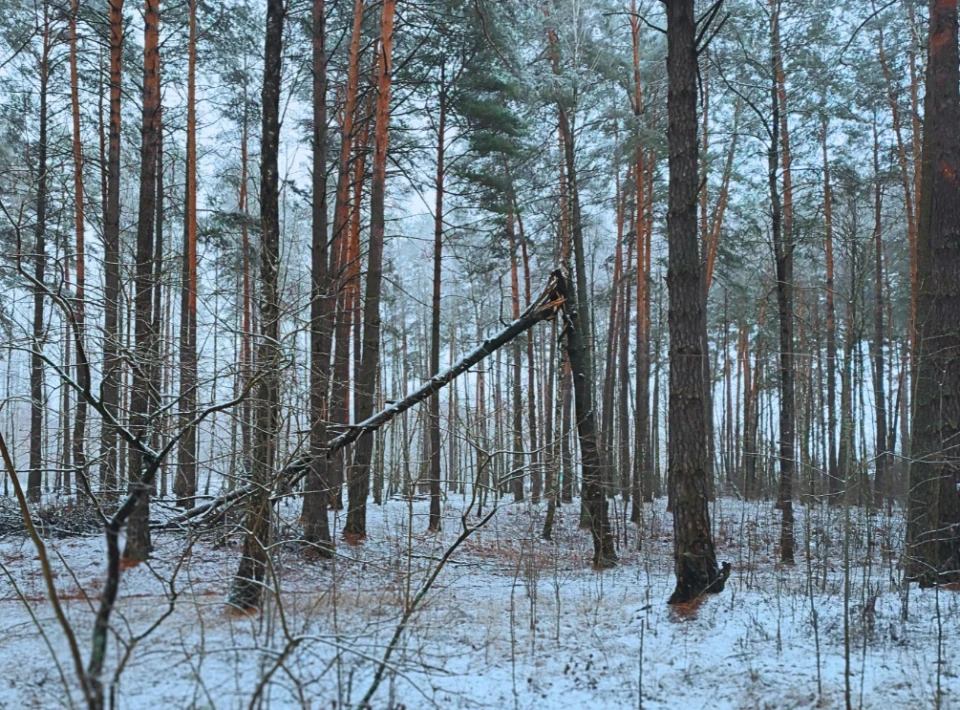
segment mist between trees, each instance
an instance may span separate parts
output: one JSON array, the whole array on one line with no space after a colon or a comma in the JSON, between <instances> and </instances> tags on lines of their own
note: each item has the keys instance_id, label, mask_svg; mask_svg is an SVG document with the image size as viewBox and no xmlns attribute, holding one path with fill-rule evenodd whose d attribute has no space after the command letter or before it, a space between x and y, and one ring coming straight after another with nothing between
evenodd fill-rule
<instances>
[{"instance_id":1,"label":"mist between trees","mask_svg":"<svg viewBox=\"0 0 960 710\"><path fill-rule=\"evenodd\" d=\"M0 658L31 658L0 702L76 707L373 707L560 706L573 697L594 707L769 706L947 707L959 702L955 685L960 544L960 73L956 0L840 4L817 0L617 1L184 0L7 0L0 16L0 444L5 466L0 512L4 612L11 620ZM180 671L150 687L156 655ZM722 658L736 670L690 675ZM457 613L485 635L459 634ZM890 663L910 672L885 684ZM784 680L782 666L808 668Z\"/></svg>"}]
</instances>

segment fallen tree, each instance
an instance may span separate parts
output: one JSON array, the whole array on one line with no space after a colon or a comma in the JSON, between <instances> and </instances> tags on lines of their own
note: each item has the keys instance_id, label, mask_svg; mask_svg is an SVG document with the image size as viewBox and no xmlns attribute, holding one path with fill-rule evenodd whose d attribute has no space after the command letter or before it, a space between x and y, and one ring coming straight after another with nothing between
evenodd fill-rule
<instances>
[{"instance_id":1,"label":"fallen tree","mask_svg":"<svg viewBox=\"0 0 960 710\"><path fill-rule=\"evenodd\" d=\"M324 455L331 456L360 438L374 432L404 412L423 402L493 353L542 321L553 319L561 310L567 308L567 280L562 271L558 270L552 273L540 294L520 316L494 335L484 341L454 364L429 379L408 396L391 404L363 421L349 426L341 433L329 441L323 449ZM225 506L234 504L253 492L255 486L248 484L227 492L158 526L168 528L189 524L196 525L219 516L219 511ZM309 454L294 459L277 474L274 484L288 490L307 474L313 458Z\"/></svg>"}]
</instances>

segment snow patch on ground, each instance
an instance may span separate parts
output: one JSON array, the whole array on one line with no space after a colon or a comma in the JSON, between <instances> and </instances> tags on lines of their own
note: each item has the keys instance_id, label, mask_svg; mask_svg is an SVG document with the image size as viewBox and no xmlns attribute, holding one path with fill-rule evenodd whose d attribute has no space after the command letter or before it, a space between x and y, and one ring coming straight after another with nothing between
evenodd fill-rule
<instances>
[{"instance_id":1,"label":"snow patch on ground","mask_svg":"<svg viewBox=\"0 0 960 710\"><path fill-rule=\"evenodd\" d=\"M646 508L641 549L636 528L623 522L623 502L616 501L620 567L599 574L590 569L590 536L577 528L578 505L560 507L553 542L540 540L545 505L504 505L483 531L476 532L455 554L407 628L371 703L372 708L794 708L843 707L848 662L852 705L877 709L935 707L939 677L940 708L960 707L960 595L948 590L902 590L898 565L902 542L902 515L797 506L797 564L789 569L778 566L779 515L770 504L721 499L711 506L719 559L734 565L726 591L681 614L665 605L673 586L672 523L662 501ZM210 534L189 541L182 533L157 533L152 561L123 573L105 679L118 708L352 708L362 699L408 600L460 531L460 513L468 501L451 495L440 535L426 535L427 502L393 500L369 507L369 539L357 547L340 542L336 561L307 560L294 542L274 545L268 608L254 618L232 614L223 604L239 557L238 535ZM65 639L48 601L36 553L28 538L10 535L0 541L0 661L7 670L0 682L0 708L57 708L83 705ZM59 592L85 658L106 563L103 536L48 540ZM295 533L297 506L281 505L279 540Z\"/></svg>"}]
</instances>

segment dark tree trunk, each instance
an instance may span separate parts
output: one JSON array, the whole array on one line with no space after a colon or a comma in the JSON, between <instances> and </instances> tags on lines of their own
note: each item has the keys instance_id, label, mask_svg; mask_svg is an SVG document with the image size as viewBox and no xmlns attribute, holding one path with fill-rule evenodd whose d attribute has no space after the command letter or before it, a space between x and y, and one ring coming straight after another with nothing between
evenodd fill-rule
<instances>
[{"instance_id":1,"label":"dark tree trunk","mask_svg":"<svg viewBox=\"0 0 960 710\"><path fill-rule=\"evenodd\" d=\"M838 503L841 489L837 458L836 437L836 367L837 363L836 324L834 289L834 267L832 205L832 195L827 144L828 132L828 124L825 114L822 121L823 189L824 194L826 282L825 286L826 312L826 357L827 379L827 444L828 456L827 469L829 502Z\"/></svg>"},{"instance_id":2,"label":"dark tree trunk","mask_svg":"<svg viewBox=\"0 0 960 710\"><path fill-rule=\"evenodd\" d=\"M331 555L331 539L327 510L330 492L328 459L323 455L323 447L327 439L326 416L329 364L330 333L328 305L331 286L328 271L326 180L327 105L326 100L327 90L325 32L325 0L314 0L312 11L313 112L312 239L312 250L310 326L310 450L312 457L311 467L306 480L303 506L304 538L321 556Z\"/></svg>"},{"instance_id":3,"label":"dark tree trunk","mask_svg":"<svg viewBox=\"0 0 960 710\"><path fill-rule=\"evenodd\" d=\"M444 83L444 76L441 69L439 98L436 179L436 197L434 223L433 282L431 323L431 374L435 375L439 370L442 260L445 136L447 103ZM430 508L428 530L438 532L441 528L440 462L441 448L439 405L439 394L432 396L429 404L430 412Z\"/></svg>"},{"instance_id":4,"label":"dark tree trunk","mask_svg":"<svg viewBox=\"0 0 960 710\"><path fill-rule=\"evenodd\" d=\"M873 159L874 167L874 232L873 236L875 251L874 310L873 377L875 405L876 447L875 455L876 467L874 486L874 504L880 507L885 499L892 504L892 491L889 478L889 461L887 453L887 422L886 399L884 376L884 338L883 248L882 227L882 193L880 180L879 143L876 120L873 127L874 139Z\"/></svg>"},{"instance_id":5,"label":"dark tree trunk","mask_svg":"<svg viewBox=\"0 0 960 710\"><path fill-rule=\"evenodd\" d=\"M167 372L166 361L167 348L172 339L172 329L166 329L163 314L163 274L164 232L163 127L163 109L161 104L157 121L155 233L154 240L152 316L157 332L157 337L163 340L157 344L157 376L158 402L165 392L166 382L172 376ZM167 416L160 413L153 428L152 446L157 449L161 433L165 431ZM166 457L160 461L160 496L166 496L167 488ZM162 97L162 73L158 82ZM157 72L163 72L161 67ZM157 488L155 483L152 490Z\"/></svg>"},{"instance_id":6,"label":"dark tree trunk","mask_svg":"<svg viewBox=\"0 0 960 710\"><path fill-rule=\"evenodd\" d=\"M189 15L186 168L180 321L180 386L179 395L180 425L184 431L179 443L177 472L174 486L178 505L188 509L193 507L197 488L197 447L196 428L190 424L197 402L197 353L196 349L197 327L197 173L195 83L196 65L196 18L197 0L188 0Z\"/></svg>"},{"instance_id":7,"label":"dark tree trunk","mask_svg":"<svg viewBox=\"0 0 960 710\"><path fill-rule=\"evenodd\" d=\"M960 279L960 147L960 92L958 72L957 0L931 0L920 205L918 213L918 292L914 361L914 386L909 507L907 521L908 558L907 575L923 584L960 581L960 469L957 443L960 439Z\"/></svg>"},{"instance_id":8,"label":"dark tree trunk","mask_svg":"<svg viewBox=\"0 0 960 710\"><path fill-rule=\"evenodd\" d=\"M37 153L37 174L35 240L33 253L34 263L33 311L30 386L31 397L29 467L27 494L31 501L40 502L42 489L44 397L43 386L44 292L45 288L43 284L45 276L48 182L47 168L48 102L49 61L51 44L49 10L45 2L43 8L42 49L40 68L40 100L39 137Z\"/></svg>"},{"instance_id":9,"label":"dark tree trunk","mask_svg":"<svg viewBox=\"0 0 960 710\"><path fill-rule=\"evenodd\" d=\"M667 218L670 350L669 435L668 443L670 490L674 522L675 566L677 583L669 603L689 602L705 592L720 592L723 588L725 578L717 567L709 519L703 369L702 335L703 325L701 264L697 225L698 152L697 135L697 67L696 26L693 0L674 0L667 4L668 135L669 147L669 202Z\"/></svg>"},{"instance_id":10,"label":"dark tree trunk","mask_svg":"<svg viewBox=\"0 0 960 710\"><path fill-rule=\"evenodd\" d=\"M534 504L538 503L542 494L543 481L539 461L539 444L537 436L537 417L536 410L537 406L534 349L534 336L530 332L526 337L528 393L528 421L531 481L531 500ZM531 279L527 239L523 227L523 223L519 208L516 208L520 247L520 252L524 275L525 307L529 307L531 303Z\"/></svg>"},{"instance_id":11,"label":"dark tree trunk","mask_svg":"<svg viewBox=\"0 0 960 710\"><path fill-rule=\"evenodd\" d=\"M847 502L855 502L855 482L853 478L855 453L854 448L853 391L853 359L857 341L858 319L857 309L859 273L857 236L855 229L851 235L851 263L850 286L847 304L846 323L841 374L840 411L838 455L838 470L839 482L843 484L840 493Z\"/></svg>"},{"instance_id":12,"label":"dark tree trunk","mask_svg":"<svg viewBox=\"0 0 960 710\"><path fill-rule=\"evenodd\" d=\"M783 150L784 195L788 204L789 148L788 134L783 130L786 126L785 101L782 78L783 74L779 35L779 9L775 7L771 19L771 44L772 76L771 99L772 116L770 125L771 141L768 160L768 177L772 214L772 235L776 264L777 294L779 325L779 376L780 384L779 429L779 451L780 479L776 506L782 513L780 544L781 561L785 564L794 564L794 544L793 483L795 464L795 433L794 350L793 243L788 205L781 206L778 180L780 150Z\"/></svg>"},{"instance_id":13,"label":"dark tree trunk","mask_svg":"<svg viewBox=\"0 0 960 710\"><path fill-rule=\"evenodd\" d=\"M510 485L515 503L524 499L524 478L523 471L524 463L522 379L521 341L514 341L511 345L512 368L511 372L512 416L512 470L510 474ZM510 254L511 282L511 299L513 320L518 318L520 313L519 298L519 281L516 237L515 232L515 219L512 198L508 206L507 223L507 232Z\"/></svg>"},{"instance_id":14,"label":"dark tree trunk","mask_svg":"<svg viewBox=\"0 0 960 710\"><path fill-rule=\"evenodd\" d=\"M110 63L109 126L108 153L106 168L106 207L104 229L104 297L103 374L101 386L103 406L110 419L118 418L122 364L120 357L120 247L119 240L120 224L120 181L122 62L123 36L123 0L110 0L109 9ZM116 429L105 421L101 424L100 469L100 485L109 498L117 495L118 439Z\"/></svg>"},{"instance_id":15,"label":"dark tree trunk","mask_svg":"<svg viewBox=\"0 0 960 710\"><path fill-rule=\"evenodd\" d=\"M130 429L135 436L146 437L150 432L150 420L158 405L158 388L156 379L159 372L157 359L158 349L157 325L153 319L154 224L156 203L156 178L160 109L159 70L159 0L146 0L144 10L144 47L143 110L141 140L141 169L135 265L135 339L134 353L136 360L132 378ZM129 519L124 558L133 562L143 561L148 557L152 547L149 523L149 489L137 497L137 505ZM138 447L129 447L129 490L133 492L145 485L142 480L147 463Z\"/></svg>"},{"instance_id":16,"label":"dark tree trunk","mask_svg":"<svg viewBox=\"0 0 960 710\"><path fill-rule=\"evenodd\" d=\"M547 512L545 518L542 537L546 540L551 540L559 492L559 485L558 453L554 430L554 414L559 411L559 401L555 394L555 387L557 370L556 325L551 327L549 355L545 363L545 403L543 420L544 424L544 454L545 492L547 499Z\"/></svg>"},{"instance_id":17,"label":"dark tree trunk","mask_svg":"<svg viewBox=\"0 0 960 710\"><path fill-rule=\"evenodd\" d=\"M260 321L262 336L257 355L258 374L255 437L251 480L254 490L247 503L244 527L246 531L239 569L232 582L230 603L241 609L248 610L260 608L271 526L271 483L275 464L277 436L279 429L279 373L278 369L280 305L279 281L280 251L278 172L278 157L280 118L280 90L282 78L282 51L284 12L283 0L268 0L266 24L264 77L261 100L262 114L260 195L261 211L261 292Z\"/></svg>"},{"instance_id":18,"label":"dark tree trunk","mask_svg":"<svg viewBox=\"0 0 960 710\"><path fill-rule=\"evenodd\" d=\"M83 176L83 159L80 124L79 83L77 63L77 17L79 10L79 0L71 0L70 17L70 54L71 106L73 137L73 145L76 249L76 283L74 309L77 332L77 340L85 345L85 270L86 266L85 243L85 222ZM85 446L87 411L87 403L84 397L78 395L72 439L72 458L77 484L89 491ZM76 373L77 383L81 390L89 388L88 371L81 365L82 353L76 350Z\"/></svg>"},{"instance_id":19,"label":"dark tree trunk","mask_svg":"<svg viewBox=\"0 0 960 710\"><path fill-rule=\"evenodd\" d=\"M603 467L597 442L593 370L591 351L587 338L591 328L581 213L576 175L573 127L570 123L565 108L560 108L560 130L563 141L566 166L569 214L576 279L569 284L569 302L575 305L575 310L567 310L568 319L566 347L570 364L582 468L582 499L589 523L594 549L593 564L600 569L614 566L617 561L608 514L608 506L603 489Z\"/></svg>"}]
</instances>

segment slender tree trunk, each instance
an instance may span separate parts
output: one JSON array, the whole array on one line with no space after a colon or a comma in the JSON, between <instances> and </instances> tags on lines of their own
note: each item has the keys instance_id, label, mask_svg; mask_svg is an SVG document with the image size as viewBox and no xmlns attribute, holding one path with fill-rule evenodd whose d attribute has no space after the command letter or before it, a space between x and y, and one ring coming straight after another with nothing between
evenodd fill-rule
<instances>
[{"instance_id":1,"label":"slender tree trunk","mask_svg":"<svg viewBox=\"0 0 960 710\"><path fill-rule=\"evenodd\" d=\"M619 159L614 160L616 219L616 229L617 233L611 287L610 310L608 321L608 334L605 351L605 368L602 393L600 435L601 452L605 470L604 485L607 496L614 497L618 484L615 474L616 469L614 443L615 439L614 422L617 369L617 359L619 354L618 339L614 334L619 332L619 322L621 318L619 304L619 294L623 270L623 242L625 202L621 189ZM619 155L619 148L615 145L615 155Z\"/></svg>"},{"instance_id":2,"label":"slender tree trunk","mask_svg":"<svg viewBox=\"0 0 960 710\"><path fill-rule=\"evenodd\" d=\"M160 108L159 73L159 0L144 0L144 47L143 112L141 138L141 169L135 265L135 341L134 352L136 360L132 378L130 430L137 436L144 437L150 433L151 419L157 408L158 387L156 379L159 372L157 358L159 341L153 317L154 224L156 203L156 177ZM137 505L129 519L124 558L130 562L140 562L148 557L152 547L149 523L149 490L138 496ZM129 488L132 493L145 485L142 481L143 473L154 463L146 459L138 447L130 447Z\"/></svg>"},{"instance_id":3,"label":"slender tree trunk","mask_svg":"<svg viewBox=\"0 0 960 710\"><path fill-rule=\"evenodd\" d=\"M883 505L884 498L892 504L891 488L889 478L889 460L887 454L887 422L886 399L884 376L884 339L883 247L882 230L882 196L879 157L879 140L875 119L873 128L874 138L873 159L874 167L874 231L873 235L875 250L874 309L874 393L876 458L875 489L875 505Z\"/></svg>"},{"instance_id":4,"label":"slender tree trunk","mask_svg":"<svg viewBox=\"0 0 960 710\"><path fill-rule=\"evenodd\" d=\"M179 396L180 426L184 432L179 443L177 473L174 487L178 505L188 509L193 507L197 489L197 435L195 427L190 425L197 402L197 353L196 349L197 325L197 169L195 89L196 81L196 20L197 0L188 0L189 19L187 112L185 203L184 210L184 233L180 319L180 371Z\"/></svg>"},{"instance_id":5,"label":"slender tree trunk","mask_svg":"<svg viewBox=\"0 0 960 710\"><path fill-rule=\"evenodd\" d=\"M120 203L121 113L123 28L123 0L109 0L110 83L108 155L106 165L106 205L104 229L104 314L102 397L104 409L112 419L118 418L122 367L120 356L120 248L119 237ZM100 485L111 499L117 495L118 437L115 429L104 420L101 425L100 467Z\"/></svg>"},{"instance_id":6,"label":"slender tree trunk","mask_svg":"<svg viewBox=\"0 0 960 710\"><path fill-rule=\"evenodd\" d=\"M274 471L279 423L279 349L280 295L279 291L280 235L278 193L278 161L284 8L283 0L268 0L266 24L264 77L261 100L262 112L260 195L261 213L261 295L260 322L262 335L257 358L258 372L256 418L252 479L255 491L247 501L243 550L238 571L232 582L229 603L243 610L259 609L266 574L267 548L270 542L271 519L270 484Z\"/></svg>"},{"instance_id":7,"label":"slender tree trunk","mask_svg":"<svg viewBox=\"0 0 960 710\"><path fill-rule=\"evenodd\" d=\"M86 266L84 194L83 181L83 158L80 127L79 82L77 63L77 17L79 10L79 0L71 0L69 25L70 41L70 63L72 134L72 149L74 166L75 226L76 263L75 276L74 312L77 330L76 338L85 345L85 272ZM77 400L72 440L73 448L72 455L77 484L88 490L86 454L85 450L87 402L81 395ZM82 390L90 386L86 369L80 366L81 353L76 351L76 372L77 384Z\"/></svg>"},{"instance_id":8,"label":"slender tree trunk","mask_svg":"<svg viewBox=\"0 0 960 710\"><path fill-rule=\"evenodd\" d=\"M648 304L649 300L649 274L646 255L646 230L648 206L645 193L646 171L643 146L638 140L634 168L636 188L635 211L637 299L636 304L636 362L634 459L632 489L631 522L639 524L642 518L642 503L653 501L653 491L650 482L650 451L649 390L650 368ZM640 21L636 11L636 0L631 0L631 26L634 90L633 109L639 131L643 114L643 97L640 68Z\"/></svg>"},{"instance_id":9,"label":"slender tree trunk","mask_svg":"<svg viewBox=\"0 0 960 710\"><path fill-rule=\"evenodd\" d=\"M618 356L617 397L618 460L619 484L625 506L631 499L630 432L629 411L630 387L629 356L631 294L631 284L629 278L622 278L623 299L623 306L621 310L622 315L619 325L619 331L615 336L618 342L619 352ZM633 256L633 243L629 242L625 264L631 264Z\"/></svg>"},{"instance_id":10,"label":"slender tree trunk","mask_svg":"<svg viewBox=\"0 0 960 710\"><path fill-rule=\"evenodd\" d=\"M573 466L571 446L572 412L572 385L569 360L564 349L560 357L560 367L558 375L560 379L560 453L561 501L565 503L573 502ZM559 231L559 256L561 264L569 264L571 259L571 248L569 211L565 163L566 159L563 139L560 135L559 188L560 218ZM567 347L563 343L562 348Z\"/></svg>"},{"instance_id":11,"label":"slender tree trunk","mask_svg":"<svg viewBox=\"0 0 960 710\"><path fill-rule=\"evenodd\" d=\"M311 467L306 480L303 506L304 538L306 542L315 546L314 550L325 557L331 554L331 539L327 510L330 494L329 463L322 451L328 437L326 424L329 371L329 293L332 289L328 270L327 185L326 170L327 112L326 95L327 89L325 33L325 0L314 0L312 8L313 134L312 213L312 249L310 331L310 437Z\"/></svg>"},{"instance_id":12,"label":"slender tree trunk","mask_svg":"<svg viewBox=\"0 0 960 710\"><path fill-rule=\"evenodd\" d=\"M31 401L29 467L27 494L31 501L40 502L43 478L44 426L43 359L42 355L44 336L44 281L45 277L48 181L47 169L48 99L49 64L51 44L49 9L45 1L43 7L42 47L40 65L40 97L39 136L37 152L36 205L35 239L33 252L34 262L33 313L30 382Z\"/></svg>"},{"instance_id":13,"label":"slender tree trunk","mask_svg":"<svg viewBox=\"0 0 960 710\"><path fill-rule=\"evenodd\" d=\"M528 388L528 420L531 491L531 500L534 504L539 503L542 492L542 475L539 463L539 444L537 436L537 402L539 398L534 394L538 391L536 385L534 350L534 337L532 331L526 337ZM529 308L531 304L531 279L527 239L523 227L523 222L518 206L516 210L519 235L521 263L523 268L524 274L525 307Z\"/></svg>"},{"instance_id":14,"label":"slender tree trunk","mask_svg":"<svg viewBox=\"0 0 960 710\"><path fill-rule=\"evenodd\" d=\"M836 504L840 502L840 478L838 468L836 440L836 367L837 363L836 324L834 289L834 264L832 202L832 192L827 145L828 125L825 113L822 119L822 136L823 174L825 254L826 282L825 288L826 310L826 357L827 379L827 439L828 461L827 469L829 502Z\"/></svg>"},{"instance_id":15,"label":"slender tree trunk","mask_svg":"<svg viewBox=\"0 0 960 710\"><path fill-rule=\"evenodd\" d=\"M329 274L331 285L336 285L328 295L328 318L332 320L331 329L335 336L330 403L329 407L331 419L342 427L348 424L349 415L347 394L349 371L349 325L345 318L343 276L348 265L347 248L349 242L351 167L351 149L353 142L359 79L360 46L364 5L363 0L355 0L349 53L347 83L344 103L333 232L331 243ZM345 460L342 452L330 460L331 501L336 510L342 507L342 488ZM330 348L324 342L325 350Z\"/></svg>"},{"instance_id":16,"label":"slender tree trunk","mask_svg":"<svg viewBox=\"0 0 960 710\"><path fill-rule=\"evenodd\" d=\"M607 502L604 496L602 479L603 467L597 443L593 371L591 351L587 338L591 328L581 213L575 163L575 152L573 128L565 108L561 103L559 112L561 135L563 139L566 164L570 223L576 278L569 286L571 300L576 304L576 310L567 313L570 322L567 328L567 354L570 363L582 467L582 498L589 521L594 550L593 565L599 569L615 566L617 559L610 527Z\"/></svg>"},{"instance_id":17,"label":"slender tree trunk","mask_svg":"<svg viewBox=\"0 0 960 710\"><path fill-rule=\"evenodd\" d=\"M785 83L780 44L779 7L776 0L771 0L771 40L772 76L771 103L772 111L768 177L772 212L772 233L776 264L780 354L779 450L780 480L776 507L781 510L782 518L780 542L781 561L785 564L794 564L794 546L793 481L795 474L795 449L796 431L795 410L793 258L792 218L792 192L790 166L789 135L787 124ZM778 182L781 150L783 159L783 203L782 212Z\"/></svg>"},{"instance_id":18,"label":"slender tree trunk","mask_svg":"<svg viewBox=\"0 0 960 710\"><path fill-rule=\"evenodd\" d=\"M670 495L673 509L675 557L677 586L669 601L675 603L689 602L704 593L722 591L725 579L717 566L709 519L703 369L702 335L703 327L701 262L697 226L698 145L697 140L697 57L694 0L675 0L666 6L667 32L669 178L669 204L667 218L670 349L669 437Z\"/></svg>"},{"instance_id":19,"label":"slender tree trunk","mask_svg":"<svg viewBox=\"0 0 960 710\"><path fill-rule=\"evenodd\" d=\"M168 329L164 324L168 322L163 318L164 308L163 297L164 220L163 139L163 109L161 104L157 121L156 178L155 236L154 240L152 317L159 339L157 345L157 401L163 403L169 378L168 355L172 339L166 335ZM161 434L165 432L168 419L167 413L158 413L153 429L152 443L155 449L159 443ZM160 495L165 497L167 492L167 463L165 458L160 464ZM157 80L162 97L162 76ZM155 482L152 487L154 494L157 487ZM162 66L157 72L162 72Z\"/></svg>"},{"instance_id":20,"label":"slender tree trunk","mask_svg":"<svg viewBox=\"0 0 960 710\"><path fill-rule=\"evenodd\" d=\"M438 128L436 174L435 181L436 196L434 224L433 282L431 323L431 374L436 375L439 370L442 259L443 237L444 171L447 106L446 88L444 84L445 76L441 67L441 72L438 99ZM439 409L439 393L431 398L429 405L430 411L430 512L428 531L439 532L441 527L440 463L441 445Z\"/></svg>"},{"instance_id":21,"label":"slender tree trunk","mask_svg":"<svg viewBox=\"0 0 960 710\"><path fill-rule=\"evenodd\" d=\"M524 477L523 473L524 461L522 384L521 341L514 341L511 345L512 367L511 375L512 409L512 446L513 450L511 480L511 487L515 503L524 499ZM510 256L511 293L512 316L515 321L520 315L519 296L519 283L517 249L515 230L515 218L512 199L508 207L506 226Z\"/></svg>"},{"instance_id":22,"label":"slender tree trunk","mask_svg":"<svg viewBox=\"0 0 960 710\"><path fill-rule=\"evenodd\" d=\"M545 489L547 500L547 510L542 537L546 540L551 540L559 492L559 470L557 465L558 455L554 430L554 414L558 410L558 401L555 394L555 387L557 367L556 330L556 322L551 326L549 354L545 363L545 404L543 421L544 425L544 455Z\"/></svg>"},{"instance_id":23,"label":"slender tree trunk","mask_svg":"<svg viewBox=\"0 0 960 710\"><path fill-rule=\"evenodd\" d=\"M594 386L593 348L590 339L593 334L587 278L582 220L575 160L576 155L573 120L567 109L566 100L557 89L557 100L560 134L566 171L568 213L575 278L568 286L571 300L576 305L575 310L567 310L568 319L566 347L571 374L581 459L581 472L583 512L588 516L594 550L593 565L599 569L615 566L617 560L603 488L603 462L598 446ZM559 60L556 49L556 31L551 28L548 33L555 73L559 73ZM570 261L565 261L568 273Z\"/></svg>"},{"instance_id":24,"label":"slender tree trunk","mask_svg":"<svg viewBox=\"0 0 960 710\"><path fill-rule=\"evenodd\" d=\"M392 60L393 31L396 0L384 0L382 8L379 46L382 54L377 85L376 123L371 186L371 223L364 310L363 349L360 372L357 382L357 409L359 421L365 421L373 414L377 374L380 367L380 311L384 230L384 196L386 177ZM370 471L374 440L373 432L361 436L357 444L355 460L348 486L349 502L347 522L343 533L362 537L366 536L366 505L370 484Z\"/></svg>"},{"instance_id":25,"label":"slender tree trunk","mask_svg":"<svg viewBox=\"0 0 960 710\"><path fill-rule=\"evenodd\" d=\"M238 211L241 217L242 285L242 321L240 365L238 371L242 388L246 387L252 377L253 367L253 354L252 289L250 273L250 252L247 205L248 161L248 115L246 91L244 86L244 104L241 140L241 171L238 201ZM241 474L245 479L252 473L252 412L251 397L246 397L241 405ZM231 476L229 485L233 485L236 478Z\"/></svg>"},{"instance_id":26,"label":"slender tree trunk","mask_svg":"<svg viewBox=\"0 0 960 710\"><path fill-rule=\"evenodd\" d=\"M853 479L855 451L852 384L853 386L853 366L854 350L857 344L858 316L856 307L858 298L857 287L859 279L858 250L856 230L851 231L851 265L850 286L847 307L843 355L841 368L840 423L838 454L838 474L843 486L840 492L845 502L854 501L854 483Z\"/></svg>"}]
</instances>

